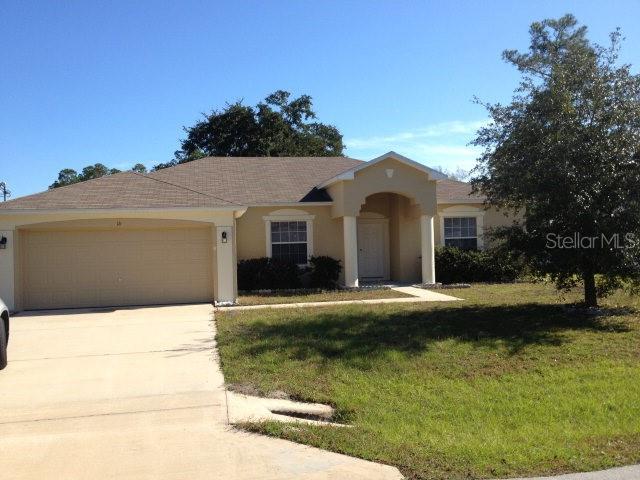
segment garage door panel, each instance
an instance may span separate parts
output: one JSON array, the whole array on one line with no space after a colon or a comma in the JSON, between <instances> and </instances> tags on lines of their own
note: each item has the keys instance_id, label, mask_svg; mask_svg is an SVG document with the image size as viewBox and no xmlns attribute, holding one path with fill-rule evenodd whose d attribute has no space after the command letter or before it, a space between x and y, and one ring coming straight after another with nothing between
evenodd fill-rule
<instances>
[{"instance_id":1,"label":"garage door panel","mask_svg":"<svg viewBox=\"0 0 640 480\"><path fill-rule=\"evenodd\" d=\"M152 304L211 301L213 296L211 228L156 229L131 230L121 229L90 231L25 231L23 237L24 241L22 253L23 271L23 300L27 309Z\"/></svg>"}]
</instances>

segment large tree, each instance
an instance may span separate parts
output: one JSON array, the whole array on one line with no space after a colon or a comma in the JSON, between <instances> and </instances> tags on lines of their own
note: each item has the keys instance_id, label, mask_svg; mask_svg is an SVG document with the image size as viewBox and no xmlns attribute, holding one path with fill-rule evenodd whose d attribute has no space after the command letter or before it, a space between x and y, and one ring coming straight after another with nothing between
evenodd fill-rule
<instances>
[{"instance_id":1,"label":"large tree","mask_svg":"<svg viewBox=\"0 0 640 480\"><path fill-rule=\"evenodd\" d=\"M336 127L315 121L316 115L313 109L312 98L306 94L290 100L290 92L279 90L268 96L254 107L245 105L240 101L227 105L222 111L214 110L193 126L184 128L187 136L181 143L181 149L175 152L174 159L169 162L157 165L153 168L159 169L190 161L207 156L338 156L343 154L342 136Z\"/></svg>"},{"instance_id":2,"label":"large tree","mask_svg":"<svg viewBox=\"0 0 640 480\"><path fill-rule=\"evenodd\" d=\"M76 170L69 168L62 169L59 173L57 180L48 187L52 189L104 176L120 172L120 170L113 168L109 168L101 163L95 163L97 164L86 166L79 174ZM138 163L131 170L138 173L146 173L146 167L142 164Z\"/></svg>"},{"instance_id":3,"label":"large tree","mask_svg":"<svg viewBox=\"0 0 640 480\"><path fill-rule=\"evenodd\" d=\"M480 130L474 144L485 148L475 169L474 189L486 195L488 204L510 211L519 211L522 217L512 227L494 230L494 236L504 239L509 247L519 250L537 272L550 275L560 288L570 286L579 278L584 284L584 298L586 306L597 306L600 278L603 285L614 284L620 279L638 280L640 274L640 76L631 73L631 67L620 63L618 58L621 38L619 31L612 33L607 47L589 42L586 26L580 26L572 15L532 23L530 30L531 42L528 51L506 50L503 59L516 67L522 75L521 83L509 105L485 104L493 122Z\"/></svg>"}]
</instances>

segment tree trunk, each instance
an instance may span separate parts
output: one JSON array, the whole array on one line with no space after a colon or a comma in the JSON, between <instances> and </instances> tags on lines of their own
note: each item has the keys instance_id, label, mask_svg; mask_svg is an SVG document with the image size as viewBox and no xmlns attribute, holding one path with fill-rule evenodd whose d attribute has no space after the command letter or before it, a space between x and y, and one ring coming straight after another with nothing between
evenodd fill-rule
<instances>
[{"instance_id":1,"label":"tree trunk","mask_svg":"<svg viewBox=\"0 0 640 480\"><path fill-rule=\"evenodd\" d=\"M597 299L595 279L594 273L590 271L586 271L583 273L584 291L584 301L586 307L598 307Z\"/></svg>"}]
</instances>

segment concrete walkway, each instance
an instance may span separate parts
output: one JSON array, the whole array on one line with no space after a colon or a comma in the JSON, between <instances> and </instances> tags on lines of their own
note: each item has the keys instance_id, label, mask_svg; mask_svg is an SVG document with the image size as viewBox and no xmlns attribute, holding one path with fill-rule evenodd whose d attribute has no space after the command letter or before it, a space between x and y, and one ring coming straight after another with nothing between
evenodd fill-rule
<instances>
[{"instance_id":1,"label":"concrete walkway","mask_svg":"<svg viewBox=\"0 0 640 480\"><path fill-rule=\"evenodd\" d=\"M13 319L9 350L9 365L0 375L0 477L13 480L100 479L270 479L366 479L395 480L403 478L395 468L284 441L237 431L228 425L226 391L215 353L213 311L211 305L194 305L87 311L45 312L19 315Z\"/></svg>"},{"instance_id":2,"label":"concrete walkway","mask_svg":"<svg viewBox=\"0 0 640 480\"><path fill-rule=\"evenodd\" d=\"M406 286L408 287L391 287L391 289L405 294L412 295L412 297L386 298L376 299L351 300L329 301L312 302L290 303L278 304L246 305L224 306L216 307L216 310L224 311L227 310L246 310L271 309L283 309L330 306L349 305L357 304L370 305L382 304L403 303L440 302L457 301L462 299L451 296L415 287Z\"/></svg>"},{"instance_id":3,"label":"concrete walkway","mask_svg":"<svg viewBox=\"0 0 640 480\"><path fill-rule=\"evenodd\" d=\"M411 286L402 286L400 287L391 287L392 290L400 292L406 294L412 295L426 301L444 302L462 300L459 298L425 289Z\"/></svg>"}]
</instances>

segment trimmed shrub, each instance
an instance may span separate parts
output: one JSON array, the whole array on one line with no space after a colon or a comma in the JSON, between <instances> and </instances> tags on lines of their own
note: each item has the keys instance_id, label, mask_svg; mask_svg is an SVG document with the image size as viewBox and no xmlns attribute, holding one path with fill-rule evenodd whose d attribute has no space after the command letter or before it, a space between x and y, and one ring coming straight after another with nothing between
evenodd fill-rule
<instances>
[{"instance_id":1,"label":"trimmed shrub","mask_svg":"<svg viewBox=\"0 0 640 480\"><path fill-rule=\"evenodd\" d=\"M314 288L321 288L332 289L337 287L339 276L341 269L340 261L328 256L314 256L309 259L310 265L310 286Z\"/></svg>"},{"instance_id":2,"label":"trimmed shrub","mask_svg":"<svg viewBox=\"0 0 640 480\"><path fill-rule=\"evenodd\" d=\"M237 276L239 289L247 291L253 290L272 289L293 289L301 286L300 278L301 270L295 263L265 257L261 258L242 260L238 263Z\"/></svg>"},{"instance_id":3,"label":"trimmed shrub","mask_svg":"<svg viewBox=\"0 0 640 480\"><path fill-rule=\"evenodd\" d=\"M238 288L243 291L266 290L287 290L298 289L304 286L316 289L333 289L338 287L338 280L341 269L340 261L327 256L316 256L309 259L309 268L302 269L293 263L267 257L243 260L239 261L237 270Z\"/></svg>"},{"instance_id":4,"label":"trimmed shrub","mask_svg":"<svg viewBox=\"0 0 640 480\"><path fill-rule=\"evenodd\" d=\"M436 274L436 280L444 284L471 282L512 282L524 274L525 268L521 260L515 255L502 249L472 250L463 250L453 247L438 247L435 252Z\"/></svg>"}]
</instances>

